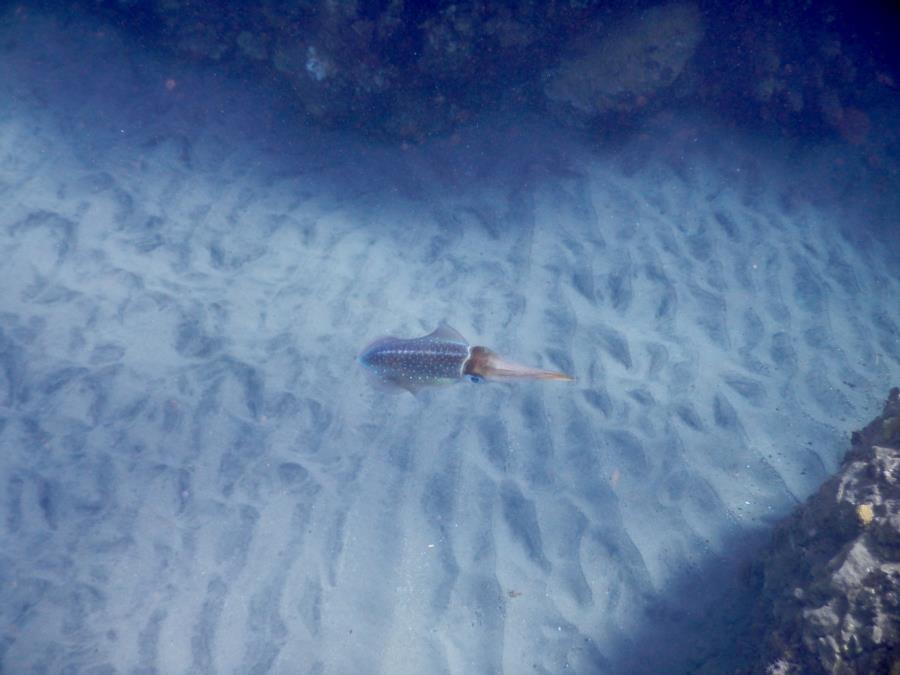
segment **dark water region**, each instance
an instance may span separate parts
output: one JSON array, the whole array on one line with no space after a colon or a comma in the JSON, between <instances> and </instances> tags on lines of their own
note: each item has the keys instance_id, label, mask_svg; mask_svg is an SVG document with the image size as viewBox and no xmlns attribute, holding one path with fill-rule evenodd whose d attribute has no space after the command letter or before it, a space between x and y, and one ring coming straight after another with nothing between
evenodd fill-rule
<instances>
[{"instance_id":1,"label":"dark water region","mask_svg":"<svg viewBox=\"0 0 900 675\"><path fill-rule=\"evenodd\" d=\"M807 540L774 528L840 470L851 434L877 415L900 373L897 13L887 5L830 3L395 2L231 4L84 2L7 3L0 24L0 672L515 673L850 671L897 634L884 605L893 577L865 586L877 611L836 610L823 593L797 596L820 622L784 633L785 602L772 612L757 605L792 563L771 542ZM576 382L461 383L399 397L371 387L355 356L377 336L421 337L442 323L518 362L576 375ZM890 457L862 446L894 445L892 407L854 448L853 475L887 476L881 493L848 478L840 494L862 494L840 517L795 516L799 523L836 523L829 540L877 532L884 546L853 546L873 569L892 556Z\"/></svg>"}]
</instances>

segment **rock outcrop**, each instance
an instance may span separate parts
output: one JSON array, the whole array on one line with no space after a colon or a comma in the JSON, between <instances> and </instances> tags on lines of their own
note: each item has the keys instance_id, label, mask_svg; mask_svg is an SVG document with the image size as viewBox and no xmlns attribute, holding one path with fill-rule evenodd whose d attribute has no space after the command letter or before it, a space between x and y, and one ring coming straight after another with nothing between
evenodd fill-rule
<instances>
[{"instance_id":1,"label":"rock outcrop","mask_svg":"<svg viewBox=\"0 0 900 675\"><path fill-rule=\"evenodd\" d=\"M895 93L900 76L890 58L893 43L882 36L879 49L872 38L892 33L875 17L850 27L844 17L854 11L833 2L714 3L703 0L640 0L636 2L592 0L490 0L419 2L388 0L375 3L262 0L258 3L204 3L193 0L79 0L84 5L139 33L144 44L154 43L192 59L234 64L285 85L299 112L323 126L354 128L412 141L451 131L492 107L551 109L563 122L608 129L619 134L623 122L634 123L644 114L688 101L709 106L720 115L777 125L787 132L832 132L855 144L864 144L872 135L868 107Z\"/></svg>"},{"instance_id":2,"label":"rock outcrop","mask_svg":"<svg viewBox=\"0 0 900 675\"><path fill-rule=\"evenodd\" d=\"M655 6L627 17L610 28L600 23L577 39L570 52L558 67L546 72L544 90L547 97L557 108L581 121L587 121L612 113L631 113L644 107L655 97L671 91L672 86L684 72L705 33L699 8L691 3L675 2Z\"/></svg>"},{"instance_id":3,"label":"rock outcrop","mask_svg":"<svg viewBox=\"0 0 900 675\"><path fill-rule=\"evenodd\" d=\"M853 437L853 443L838 474L825 483L816 494L776 528L771 543L754 569L753 580L759 597L753 614L753 632L761 650L759 660L748 668L748 672L773 674L802 673L900 673L900 389L893 389L881 415Z\"/></svg>"},{"instance_id":4,"label":"rock outcrop","mask_svg":"<svg viewBox=\"0 0 900 675\"><path fill-rule=\"evenodd\" d=\"M704 97L731 111L733 115L764 120L789 132L836 134L852 144L862 144L870 140L871 122L867 110L897 93L896 59L885 37L895 31L896 13L878 15L873 4L870 8L834 1L811 3L800 0L787 0L776 4L734 4L713 19L719 30L716 40L704 56L707 63L715 65L716 76L705 78Z\"/></svg>"},{"instance_id":5,"label":"rock outcrop","mask_svg":"<svg viewBox=\"0 0 900 675\"><path fill-rule=\"evenodd\" d=\"M338 2L264 0L258 3L204 3L193 0L149 0L140 4L140 13L136 13L134 0L83 0L89 7L111 14L117 23L140 31L161 45L186 57L249 67L277 82L286 83L299 111L321 125L377 131L389 137L415 140L454 129L482 110L502 103L507 98L522 100L522 88L534 81L563 45L603 3L599 0L556 0L547 3L530 0L485 0L428 3L391 0L374 3L349 0Z\"/></svg>"}]
</instances>

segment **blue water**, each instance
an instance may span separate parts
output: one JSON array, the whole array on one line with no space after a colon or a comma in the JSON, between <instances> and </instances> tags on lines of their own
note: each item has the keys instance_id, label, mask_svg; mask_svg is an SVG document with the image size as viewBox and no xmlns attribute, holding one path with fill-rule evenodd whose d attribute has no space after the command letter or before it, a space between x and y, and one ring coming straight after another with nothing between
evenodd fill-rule
<instances>
[{"instance_id":1,"label":"blue water","mask_svg":"<svg viewBox=\"0 0 900 675\"><path fill-rule=\"evenodd\" d=\"M888 153L898 110L871 111L880 147L852 148L838 139L806 144L731 127L697 110L660 113L619 143L601 144L538 117L487 115L450 137L402 147L302 125L280 93L216 68L145 50L92 19L32 15L0 27L0 444L0 673L309 673L673 672L701 653L744 561L775 523L835 471L853 429L868 422L900 375L900 282L896 267L897 159ZM524 363L571 372L577 383L459 384L419 395L388 396L371 388L354 360L360 348L379 335L422 336L445 320L469 339Z\"/></svg>"}]
</instances>

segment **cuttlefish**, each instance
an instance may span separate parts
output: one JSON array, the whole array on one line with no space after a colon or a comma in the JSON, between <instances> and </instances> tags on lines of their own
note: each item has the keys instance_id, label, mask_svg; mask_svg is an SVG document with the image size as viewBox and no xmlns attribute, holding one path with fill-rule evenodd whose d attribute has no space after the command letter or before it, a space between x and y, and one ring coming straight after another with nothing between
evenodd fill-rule
<instances>
[{"instance_id":1,"label":"cuttlefish","mask_svg":"<svg viewBox=\"0 0 900 675\"><path fill-rule=\"evenodd\" d=\"M451 384L464 379L477 383L487 380L541 380L574 381L573 377L560 372L525 366L509 361L484 346L471 346L461 334L443 322L438 328L428 335L411 339L388 337L381 338L368 345L358 356L358 360L379 383L391 388L403 388L415 394L424 387Z\"/></svg>"}]
</instances>

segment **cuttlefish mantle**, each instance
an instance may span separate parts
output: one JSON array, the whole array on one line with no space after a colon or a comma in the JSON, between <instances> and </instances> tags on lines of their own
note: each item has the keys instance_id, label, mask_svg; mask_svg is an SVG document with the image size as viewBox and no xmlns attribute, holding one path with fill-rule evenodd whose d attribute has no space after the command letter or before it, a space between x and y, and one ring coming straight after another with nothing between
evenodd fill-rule
<instances>
[{"instance_id":1,"label":"cuttlefish mantle","mask_svg":"<svg viewBox=\"0 0 900 675\"><path fill-rule=\"evenodd\" d=\"M471 346L461 334L443 322L435 331L419 338L407 339L392 337L381 338L368 345L358 356L358 360L371 375L381 384L405 389L415 394L424 387L451 384L464 379L477 383L487 380L541 380L574 381L573 377L560 372L530 367L512 362L483 346Z\"/></svg>"}]
</instances>

